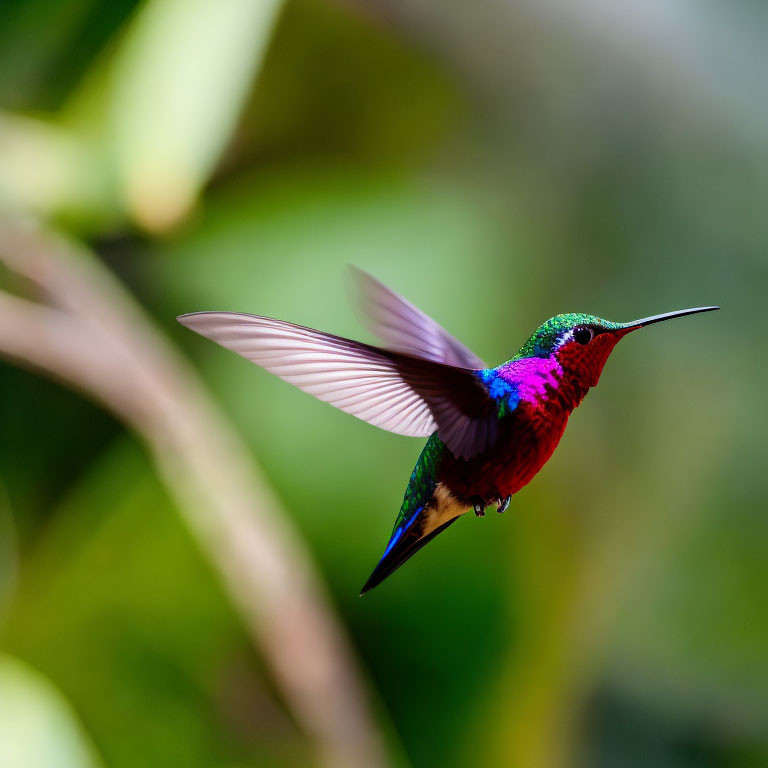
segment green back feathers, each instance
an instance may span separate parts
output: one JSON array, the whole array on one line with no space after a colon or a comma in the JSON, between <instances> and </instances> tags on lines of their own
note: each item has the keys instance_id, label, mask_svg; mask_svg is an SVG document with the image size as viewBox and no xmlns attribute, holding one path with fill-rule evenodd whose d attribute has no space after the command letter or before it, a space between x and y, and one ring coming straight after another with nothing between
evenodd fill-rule
<instances>
[{"instance_id":1,"label":"green back feathers","mask_svg":"<svg viewBox=\"0 0 768 768\"><path fill-rule=\"evenodd\" d=\"M409 524L417 513L424 507L431 498L436 485L436 479L439 463L445 447L435 432L428 440L415 466L410 479L401 508L395 523L392 534L394 536L398 529Z\"/></svg>"}]
</instances>

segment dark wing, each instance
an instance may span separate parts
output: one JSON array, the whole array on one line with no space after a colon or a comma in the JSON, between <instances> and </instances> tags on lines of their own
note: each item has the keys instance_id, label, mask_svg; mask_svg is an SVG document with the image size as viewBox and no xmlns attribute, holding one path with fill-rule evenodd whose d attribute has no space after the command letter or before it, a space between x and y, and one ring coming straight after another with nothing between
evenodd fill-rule
<instances>
[{"instance_id":1,"label":"dark wing","mask_svg":"<svg viewBox=\"0 0 768 768\"><path fill-rule=\"evenodd\" d=\"M271 372L308 393L374 425L399 434L426 437L435 431L455 456L469 458L481 452L496 440L496 405L473 370L450 366L365 344L286 322L253 315L223 312L201 312L179 316L179 322Z\"/></svg>"},{"instance_id":2,"label":"dark wing","mask_svg":"<svg viewBox=\"0 0 768 768\"><path fill-rule=\"evenodd\" d=\"M363 313L372 332L392 348L432 361L458 367L477 369L487 368L486 363L415 306L360 269L351 267L360 294Z\"/></svg>"}]
</instances>

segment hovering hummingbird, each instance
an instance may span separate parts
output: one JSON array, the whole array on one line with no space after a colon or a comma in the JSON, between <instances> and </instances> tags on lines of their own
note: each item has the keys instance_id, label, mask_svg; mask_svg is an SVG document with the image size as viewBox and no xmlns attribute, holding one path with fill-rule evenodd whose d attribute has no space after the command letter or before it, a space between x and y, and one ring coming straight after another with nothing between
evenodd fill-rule
<instances>
[{"instance_id":1,"label":"hovering hummingbird","mask_svg":"<svg viewBox=\"0 0 768 768\"><path fill-rule=\"evenodd\" d=\"M394 433L429 438L412 473L385 552L362 589L361 595L379 584L421 548L471 509L479 517L493 504L499 513L506 511L512 495L528 484L550 457L562 437L569 415L595 385L616 342L632 331L667 319L719 309L715 306L686 309L619 324L582 313L557 314L539 327L511 360L492 368L420 310L362 271L354 269L370 328L388 346L378 347L271 318L230 312L198 312L179 316L179 322L337 408Z\"/></svg>"}]
</instances>

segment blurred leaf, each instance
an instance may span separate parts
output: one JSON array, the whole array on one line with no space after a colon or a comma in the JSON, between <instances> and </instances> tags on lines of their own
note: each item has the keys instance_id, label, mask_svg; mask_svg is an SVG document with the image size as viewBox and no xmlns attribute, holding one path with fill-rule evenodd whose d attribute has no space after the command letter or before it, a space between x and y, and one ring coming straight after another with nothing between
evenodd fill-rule
<instances>
[{"instance_id":1,"label":"blurred leaf","mask_svg":"<svg viewBox=\"0 0 768 768\"><path fill-rule=\"evenodd\" d=\"M78 723L70 705L44 677L12 656L0 655L0 726L0 764L5 768L96 768L102 764Z\"/></svg>"},{"instance_id":2,"label":"blurred leaf","mask_svg":"<svg viewBox=\"0 0 768 768\"><path fill-rule=\"evenodd\" d=\"M129 28L114 66L113 123L117 169L128 210L143 227L160 231L178 222L194 203L199 190L209 176L233 130L250 83L261 62L281 0L230 0L216 3L209 0L149 0Z\"/></svg>"},{"instance_id":3,"label":"blurred leaf","mask_svg":"<svg viewBox=\"0 0 768 768\"><path fill-rule=\"evenodd\" d=\"M112 209L110 202L110 188L95 150L80 136L64 127L38 119L0 113L0 209L33 213L44 217L61 216L80 219L97 215L106 216Z\"/></svg>"},{"instance_id":4,"label":"blurred leaf","mask_svg":"<svg viewBox=\"0 0 768 768\"><path fill-rule=\"evenodd\" d=\"M60 107L72 88L92 64L92 60L140 0L111 0L107 3L96 0L3 0L2 9L3 35L0 51L0 103L7 108L50 112Z\"/></svg>"}]
</instances>

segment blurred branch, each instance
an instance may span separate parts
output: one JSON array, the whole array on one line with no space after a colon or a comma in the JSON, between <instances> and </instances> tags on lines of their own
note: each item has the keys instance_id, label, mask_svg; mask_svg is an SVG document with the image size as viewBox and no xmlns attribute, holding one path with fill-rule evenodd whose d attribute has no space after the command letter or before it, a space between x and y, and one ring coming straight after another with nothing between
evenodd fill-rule
<instances>
[{"instance_id":1,"label":"blurred branch","mask_svg":"<svg viewBox=\"0 0 768 768\"><path fill-rule=\"evenodd\" d=\"M96 259L29 223L0 219L0 261L44 291L46 303L38 303L0 291L0 354L73 385L111 410L145 440L169 489L200 546L220 574L253 639L258 643L295 717L317 747L324 765L373 768L385 764L384 752L350 648L306 551L239 439L205 391L196 374L157 331L140 308Z\"/></svg>"}]
</instances>

